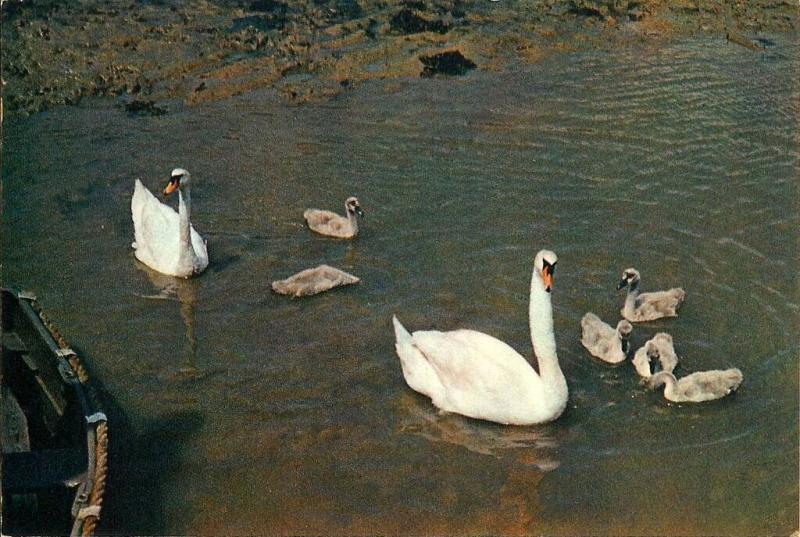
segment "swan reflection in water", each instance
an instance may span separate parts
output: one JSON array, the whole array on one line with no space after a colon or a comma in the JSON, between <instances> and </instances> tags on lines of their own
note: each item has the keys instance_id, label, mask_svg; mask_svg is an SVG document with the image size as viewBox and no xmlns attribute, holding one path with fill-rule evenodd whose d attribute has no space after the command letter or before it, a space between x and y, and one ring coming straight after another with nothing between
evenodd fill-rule
<instances>
[{"instance_id":1,"label":"swan reflection in water","mask_svg":"<svg viewBox=\"0 0 800 537\"><path fill-rule=\"evenodd\" d=\"M535 467L542 472L549 472L559 467L560 463L552 454L558 446L552 430L547 426L527 427L503 426L467 418L458 415L436 412L424 398L412 393L404 393L397 402L399 421L397 428L399 433L416 434L432 442L452 444L462 447L474 453L497 457L506 456L514 452L515 458L522 464Z\"/></svg>"},{"instance_id":2,"label":"swan reflection in water","mask_svg":"<svg viewBox=\"0 0 800 537\"><path fill-rule=\"evenodd\" d=\"M165 275L154 270L141 263L137 262L136 267L146 274L156 292L155 294L136 294L142 298L153 300L179 301L180 305L179 312L186 329L186 342L183 362L173 375L179 378L194 378L203 376L197 366L197 340L195 334L195 307L198 284L197 279L184 279Z\"/></svg>"}]
</instances>

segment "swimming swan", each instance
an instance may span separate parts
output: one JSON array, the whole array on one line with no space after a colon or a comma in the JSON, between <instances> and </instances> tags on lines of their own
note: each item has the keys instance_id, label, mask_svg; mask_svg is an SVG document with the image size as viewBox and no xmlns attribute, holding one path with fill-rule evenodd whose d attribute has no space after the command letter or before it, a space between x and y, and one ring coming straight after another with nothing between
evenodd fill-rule
<instances>
[{"instance_id":1,"label":"swimming swan","mask_svg":"<svg viewBox=\"0 0 800 537\"><path fill-rule=\"evenodd\" d=\"M614 364L619 363L625 360L629 351L629 338L633 328L630 322L626 320L620 320L615 329L604 322L594 313L587 312L581 320L582 334L581 343L592 355L606 362Z\"/></svg>"},{"instance_id":2,"label":"swimming swan","mask_svg":"<svg viewBox=\"0 0 800 537\"><path fill-rule=\"evenodd\" d=\"M339 286L354 284L360 282L359 277L324 264L313 268L307 269L293 275L286 279L272 282L271 287L277 293L298 297L317 294Z\"/></svg>"},{"instance_id":3,"label":"swimming swan","mask_svg":"<svg viewBox=\"0 0 800 537\"><path fill-rule=\"evenodd\" d=\"M530 289L529 322L533 347L540 367L538 374L527 360L504 342L480 332L464 329L446 332L432 331L418 331L410 334L394 315L393 320L396 339L396 350L401 362L404 377L410 388L431 398L434 405L444 411L504 424L527 425L549 422L559 417L567 404L568 390L565 378L559 366L553 329L552 307L550 294L557 257L552 251L542 250L535 257Z\"/></svg>"},{"instance_id":4,"label":"swimming swan","mask_svg":"<svg viewBox=\"0 0 800 537\"><path fill-rule=\"evenodd\" d=\"M638 322L654 320L660 318L677 316L677 309L685 298L685 291L681 288L674 288L666 291L639 293L640 274L636 269L628 268L623 272L621 280L617 288L629 287L624 306L621 311L622 316L630 322Z\"/></svg>"},{"instance_id":5,"label":"swimming swan","mask_svg":"<svg viewBox=\"0 0 800 537\"><path fill-rule=\"evenodd\" d=\"M307 209L303 215L310 229L320 234L340 238L352 238L356 236L358 232L358 224L356 214L362 218L364 214L356 197L348 197L345 203L346 218L330 211L315 209Z\"/></svg>"},{"instance_id":6,"label":"swimming swan","mask_svg":"<svg viewBox=\"0 0 800 537\"><path fill-rule=\"evenodd\" d=\"M651 365L654 361L657 361L657 350L650 340L635 352L631 362L638 375L644 379L648 379L652 376L653 372Z\"/></svg>"},{"instance_id":7,"label":"swimming swan","mask_svg":"<svg viewBox=\"0 0 800 537\"><path fill-rule=\"evenodd\" d=\"M673 339L671 335L663 332L659 332L636 351L632 363L638 374L645 379L650 378L653 374L653 369L651 363L658 362L662 371L673 372L678 362L678 357L674 348Z\"/></svg>"},{"instance_id":8,"label":"swimming swan","mask_svg":"<svg viewBox=\"0 0 800 537\"><path fill-rule=\"evenodd\" d=\"M652 376L647 382L648 387L654 389L663 384L665 385L664 398L674 402L702 402L722 398L738 388L743 379L742 373L737 367L725 370L714 370L694 373L677 380L673 374L666 371L662 371Z\"/></svg>"},{"instance_id":9,"label":"swimming swan","mask_svg":"<svg viewBox=\"0 0 800 537\"><path fill-rule=\"evenodd\" d=\"M179 194L179 212L162 203L137 179L131 202L131 209L135 235L135 240L132 244L137 259L154 270L169 275L187 278L204 270L209 262L206 243L190 224L191 203L191 176L185 169L177 168L171 172L171 177L163 192L166 196L177 190Z\"/></svg>"},{"instance_id":10,"label":"swimming swan","mask_svg":"<svg viewBox=\"0 0 800 537\"><path fill-rule=\"evenodd\" d=\"M656 352L656 356L663 371L673 372L679 361L678 357L675 351L673 339L671 335L663 332L660 332L655 334L651 340L655 346Z\"/></svg>"}]
</instances>

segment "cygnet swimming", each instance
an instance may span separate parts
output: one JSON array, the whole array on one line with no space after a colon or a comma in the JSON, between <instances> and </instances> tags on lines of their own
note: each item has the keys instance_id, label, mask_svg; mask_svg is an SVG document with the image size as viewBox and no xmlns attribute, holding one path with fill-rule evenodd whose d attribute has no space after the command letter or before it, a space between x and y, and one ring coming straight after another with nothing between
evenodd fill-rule
<instances>
[{"instance_id":1,"label":"cygnet swimming","mask_svg":"<svg viewBox=\"0 0 800 537\"><path fill-rule=\"evenodd\" d=\"M618 285L618 289L628 286L628 290L625 302L621 312L622 316L630 322L638 322L649 321L666 317L677 317L677 309L685 299L686 292L681 288L673 288L666 291L649 292L640 294L639 289L641 278L639 272L633 268L628 268L623 272L621 280Z\"/></svg>"},{"instance_id":2,"label":"cygnet swimming","mask_svg":"<svg viewBox=\"0 0 800 537\"><path fill-rule=\"evenodd\" d=\"M360 282L360 278L330 266L324 264L316 267L304 270L286 279L272 282L271 287L276 293L298 297L317 294L339 286L354 284Z\"/></svg>"},{"instance_id":3,"label":"cygnet swimming","mask_svg":"<svg viewBox=\"0 0 800 537\"><path fill-rule=\"evenodd\" d=\"M355 237L358 232L358 223L356 215L363 217L364 213L356 197L348 197L345 203L345 217L330 211L317 209L307 209L304 213L304 217L310 229L320 234L333 237L346 239Z\"/></svg>"},{"instance_id":4,"label":"cygnet swimming","mask_svg":"<svg viewBox=\"0 0 800 537\"><path fill-rule=\"evenodd\" d=\"M581 320L582 334L581 343L592 355L606 362L614 364L624 361L627 357L629 350L629 338L633 328L630 322L626 320L620 320L615 328L602 321L598 316L590 312L585 314Z\"/></svg>"},{"instance_id":5,"label":"cygnet swimming","mask_svg":"<svg viewBox=\"0 0 800 537\"><path fill-rule=\"evenodd\" d=\"M738 388L743 379L742 373L737 367L725 370L713 370L693 373L678 380L671 372L665 371L658 372L647 381L648 387L654 389L664 384L664 398L674 402L703 402L722 398Z\"/></svg>"},{"instance_id":6,"label":"cygnet swimming","mask_svg":"<svg viewBox=\"0 0 800 537\"><path fill-rule=\"evenodd\" d=\"M672 336L663 332L657 334L636 351L632 360L633 365L638 375L644 378L650 378L654 372L654 367L657 363L663 371L673 372L678 362L678 357L675 351Z\"/></svg>"}]
</instances>

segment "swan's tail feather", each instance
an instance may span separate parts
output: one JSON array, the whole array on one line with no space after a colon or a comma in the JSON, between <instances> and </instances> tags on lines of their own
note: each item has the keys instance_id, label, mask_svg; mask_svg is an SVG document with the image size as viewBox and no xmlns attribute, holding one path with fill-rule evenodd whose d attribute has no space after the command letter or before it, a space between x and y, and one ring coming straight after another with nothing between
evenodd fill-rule
<instances>
[{"instance_id":1,"label":"swan's tail feather","mask_svg":"<svg viewBox=\"0 0 800 537\"><path fill-rule=\"evenodd\" d=\"M402 371L407 384L410 388L435 400L441 388L441 383L430 364L422 352L414 345L413 337L400 322L397 317L393 314L393 322L396 339L396 351L400 359Z\"/></svg>"},{"instance_id":2,"label":"swan's tail feather","mask_svg":"<svg viewBox=\"0 0 800 537\"><path fill-rule=\"evenodd\" d=\"M142 213L147 201L147 194L149 193L138 177L135 181L134 192L131 198L131 214L134 226L134 231L135 239L130 246L135 250L138 250L138 243L141 239L140 235L141 231L140 228L142 220Z\"/></svg>"},{"instance_id":3,"label":"swan's tail feather","mask_svg":"<svg viewBox=\"0 0 800 537\"><path fill-rule=\"evenodd\" d=\"M405 344L411 344L412 340L412 336L404 327L399 320L396 315L393 315L393 322L397 345L401 345L401 342Z\"/></svg>"}]
</instances>

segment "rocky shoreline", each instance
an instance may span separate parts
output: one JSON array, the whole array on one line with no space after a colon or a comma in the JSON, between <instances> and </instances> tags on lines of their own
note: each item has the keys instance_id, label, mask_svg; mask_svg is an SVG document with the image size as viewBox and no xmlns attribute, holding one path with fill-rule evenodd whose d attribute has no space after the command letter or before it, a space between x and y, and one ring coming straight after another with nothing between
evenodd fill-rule
<instances>
[{"instance_id":1,"label":"rocky shoreline","mask_svg":"<svg viewBox=\"0 0 800 537\"><path fill-rule=\"evenodd\" d=\"M398 3L369 0L216 0L180 1L150 0L63 2L52 0L6 0L2 2L3 96L6 112L29 114L54 106L76 103L86 96L119 96L130 114L159 114L168 112L167 101L178 99L188 105L217 100L259 88L273 87L290 105L331 98L368 80L415 76L457 76L471 69L502 70L518 62L531 63L556 53L624 46L628 44L705 33L741 44L762 34L800 30L800 8L792 0L754 0L736 3L707 0L543 0L538 2L474 0L406 0Z\"/></svg>"}]
</instances>

